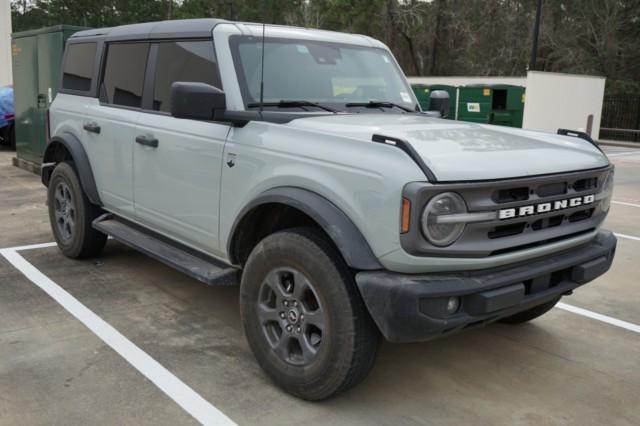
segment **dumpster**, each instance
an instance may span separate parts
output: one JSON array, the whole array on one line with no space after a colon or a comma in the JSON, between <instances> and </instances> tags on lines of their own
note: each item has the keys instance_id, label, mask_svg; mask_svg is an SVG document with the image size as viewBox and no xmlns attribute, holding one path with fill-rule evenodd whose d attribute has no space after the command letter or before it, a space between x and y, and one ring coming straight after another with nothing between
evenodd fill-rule
<instances>
[{"instance_id":1,"label":"dumpster","mask_svg":"<svg viewBox=\"0 0 640 426\"><path fill-rule=\"evenodd\" d=\"M14 164L38 174L46 143L46 112L57 92L60 79L60 71L63 55L65 42L69 36L78 31L87 28L62 25L21 32L12 34L13 79L14 93L16 156Z\"/></svg>"},{"instance_id":2,"label":"dumpster","mask_svg":"<svg viewBox=\"0 0 640 426\"><path fill-rule=\"evenodd\" d=\"M457 101L457 87L455 86L439 84L430 85L420 84L413 84L412 88L423 111L429 111L430 101L430 92L436 90L445 90L449 95L450 102L448 114L446 118L451 119L455 119L455 112Z\"/></svg>"},{"instance_id":3,"label":"dumpster","mask_svg":"<svg viewBox=\"0 0 640 426\"><path fill-rule=\"evenodd\" d=\"M525 91L524 87L512 85L470 85L459 88L458 111L458 120L507 126L514 127L522 127L523 113L524 109Z\"/></svg>"},{"instance_id":4,"label":"dumpster","mask_svg":"<svg viewBox=\"0 0 640 426\"><path fill-rule=\"evenodd\" d=\"M429 87L424 84L412 84L411 86L414 93L418 101L422 111L427 111L429 108L430 99L429 96Z\"/></svg>"},{"instance_id":5,"label":"dumpster","mask_svg":"<svg viewBox=\"0 0 640 426\"><path fill-rule=\"evenodd\" d=\"M521 86L509 85L491 85L492 95L492 113L489 122L493 124L522 128L525 97L525 88Z\"/></svg>"}]
</instances>

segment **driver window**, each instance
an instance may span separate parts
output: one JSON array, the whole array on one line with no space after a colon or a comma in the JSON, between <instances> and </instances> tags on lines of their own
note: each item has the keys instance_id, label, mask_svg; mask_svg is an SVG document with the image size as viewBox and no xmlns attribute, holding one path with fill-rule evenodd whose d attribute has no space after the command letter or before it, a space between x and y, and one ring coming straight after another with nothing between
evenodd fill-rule
<instances>
[{"instance_id":1,"label":"driver window","mask_svg":"<svg viewBox=\"0 0 640 426\"><path fill-rule=\"evenodd\" d=\"M155 75L153 102L153 110L166 112L170 112L170 90L172 83L179 81L186 82L202 82L218 88L222 88L220 77L212 40L201 41L167 42L158 44L158 51Z\"/></svg>"}]
</instances>

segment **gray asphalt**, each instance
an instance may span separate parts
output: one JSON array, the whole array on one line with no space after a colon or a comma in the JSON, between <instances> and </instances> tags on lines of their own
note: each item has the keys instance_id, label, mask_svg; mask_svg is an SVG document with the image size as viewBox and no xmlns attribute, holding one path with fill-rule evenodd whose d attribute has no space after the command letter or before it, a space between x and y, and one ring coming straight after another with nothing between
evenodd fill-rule
<instances>
[{"instance_id":1,"label":"gray asphalt","mask_svg":"<svg viewBox=\"0 0 640 426\"><path fill-rule=\"evenodd\" d=\"M640 425L640 334L558 309L526 325L516 327L497 324L424 344L384 345L370 378L352 391L323 403L306 403L289 396L271 384L256 364L242 334L238 306L238 288L207 287L111 240L102 256L94 260L75 261L64 258L55 247L21 252L24 258L137 345L238 424L350 424L361 425L460 424L625 424ZM45 425L126 424L159 425L196 424L195 420L120 356L0 256L0 425ZM12 152L0 151L0 248L52 241L45 204L45 191L38 177L11 166ZM612 271L563 300L563 302L640 325L638 277L640 273L640 241L621 238ZM607 148L616 167L615 201L640 205L640 149ZM640 237L640 207L615 204L605 226L619 233Z\"/></svg>"}]
</instances>

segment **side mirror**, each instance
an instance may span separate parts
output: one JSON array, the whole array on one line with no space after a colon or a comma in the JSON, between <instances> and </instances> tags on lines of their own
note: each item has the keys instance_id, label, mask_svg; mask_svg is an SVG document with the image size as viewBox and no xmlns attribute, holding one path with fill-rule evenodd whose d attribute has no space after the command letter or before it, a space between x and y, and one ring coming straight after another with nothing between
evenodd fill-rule
<instances>
[{"instance_id":1,"label":"side mirror","mask_svg":"<svg viewBox=\"0 0 640 426\"><path fill-rule=\"evenodd\" d=\"M224 91L210 85L198 82L174 82L171 86L171 115L177 118L193 119L200 120L213 120L217 111L224 111L226 108L226 97Z\"/></svg>"},{"instance_id":2,"label":"side mirror","mask_svg":"<svg viewBox=\"0 0 640 426\"><path fill-rule=\"evenodd\" d=\"M441 90L435 90L430 93L430 97L429 112L435 111L439 112L441 118L447 118L449 110L449 101L450 101L448 92Z\"/></svg>"}]
</instances>

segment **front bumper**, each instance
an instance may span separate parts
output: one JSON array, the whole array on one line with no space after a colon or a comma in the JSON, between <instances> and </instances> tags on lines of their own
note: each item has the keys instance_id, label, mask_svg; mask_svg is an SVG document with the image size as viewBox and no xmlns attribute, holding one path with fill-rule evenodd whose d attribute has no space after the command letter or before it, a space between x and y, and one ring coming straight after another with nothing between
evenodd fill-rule
<instances>
[{"instance_id":1,"label":"front bumper","mask_svg":"<svg viewBox=\"0 0 640 426\"><path fill-rule=\"evenodd\" d=\"M387 340L394 342L411 342L428 340L463 329L483 325L531 308L565 294L605 273L611 266L617 242L615 236L609 231L601 230L592 241L573 249L510 266L470 272L460 272L413 275L382 271L364 271L356 274L356 281L369 312ZM453 296L459 297L460 305L456 313L446 314L447 300Z\"/></svg>"}]
</instances>

